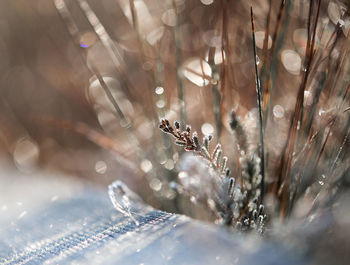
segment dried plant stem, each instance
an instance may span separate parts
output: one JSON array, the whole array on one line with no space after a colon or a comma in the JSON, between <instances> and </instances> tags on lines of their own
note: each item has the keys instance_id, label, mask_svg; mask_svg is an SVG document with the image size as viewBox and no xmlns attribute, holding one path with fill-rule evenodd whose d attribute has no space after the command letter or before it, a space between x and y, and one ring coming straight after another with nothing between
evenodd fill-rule
<instances>
[{"instance_id":1,"label":"dried plant stem","mask_svg":"<svg viewBox=\"0 0 350 265\"><path fill-rule=\"evenodd\" d=\"M121 109L118 103L112 94L110 89L99 72L95 69L93 69L96 76L107 97L113 106L118 115L120 119L120 123L124 125L121 127L123 127L127 133L127 135L130 141L135 147L136 152L139 156L142 159L146 157L146 155L142 148L140 143L134 132L133 124L131 123L130 119L128 119Z\"/></svg>"},{"instance_id":2,"label":"dried plant stem","mask_svg":"<svg viewBox=\"0 0 350 265\"><path fill-rule=\"evenodd\" d=\"M258 69L257 58L256 47L255 34L254 19L253 10L251 6L251 24L252 28L253 48L254 57L255 71L256 83L257 103L258 107L259 123L260 138L259 153L261 161L261 173L262 177L261 184L261 202L263 202L264 194L264 187L265 173L264 148L264 143L263 126L262 105L262 99L261 86Z\"/></svg>"},{"instance_id":3,"label":"dried plant stem","mask_svg":"<svg viewBox=\"0 0 350 265\"><path fill-rule=\"evenodd\" d=\"M329 138L332 131L332 129L336 121L337 121L338 115L334 117L333 117L330 122L328 126L329 126L329 129L323 144L317 158L315 167L317 166L324 151ZM348 93L350 89L350 84L349 84L343 96L342 102L341 103L338 109L341 110L342 108ZM344 113L346 111L345 109Z\"/></svg>"},{"instance_id":4,"label":"dried plant stem","mask_svg":"<svg viewBox=\"0 0 350 265\"><path fill-rule=\"evenodd\" d=\"M331 83L335 80L339 78L339 77L333 79L327 78L332 75L329 72L329 64L324 71L320 73L320 77L312 77L313 79L316 78L318 79L318 86L315 93L314 99L312 103L311 109L308 116L306 117L305 126L305 130L303 127L303 131L307 137L310 133L312 133L311 129L314 118L321 94L321 93L326 87L331 86ZM333 39L336 39L338 35L337 33L339 29L340 24L337 24L332 35L327 42L325 46L326 49L330 48L331 40L334 40L334 43L330 49L332 51L336 42L337 41ZM330 56L324 57L323 58L321 53L317 59L316 61L315 59L314 65L319 65L324 61L327 59L330 60ZM311 71L315 74L317 68L313 67ZM325 25L322 30L321 32L323 33L325 29L326 25ZM323 34L320 34L322 39ZM343 103L345 98L343 96ZM345 96L346 94L348 92L345 92ZM311 75L310 73L310 77L311 79ZM348 90L349 88L345 89Z\"/></svg>"},{"instance_id":5,"label":"dried plant stem","mask_svg":"<svg viewBox=\"0 0 350 265\"><path fill-rule=\"evenodd\" d=\"M228 69L227 68L226 56L228 56L229 55L228 50L229 45L228 30L229 21L228 20L228 0L222 0L222 38L221 55L223 63L222 62L223 67L221 68L220 77L220 89L219 87L221 97L220 108L220 112L223 113L224 109L223 101L224 101L226 85L226 73ZM218 133L218 138L220 141L221 134L221 130L219 135ZM221 123L222 125L222 121L220 119Z\"/></svg>"},{"instance_id":6,"label":"dried plant stem","mask_svg":"<svg viewBox=\"0 0 350 265\"><path fill-rule=\"evenodd\" d=\"M108 86L101 75L97 70L98 69L93 69L93 71L100 84L104 91L108 99L113 106L115 110L122 122L127 123L128 123L127 119L120 107L116 100L112 94Z\"/></svg>"},{"instance_id":7,"label":"dried plant stem","mask_svg":"<svg viewBox=\"0 0 350 265\"><path fill-rule=\"evenodd\" d=\"M270 56L266 56L266 60L263 61L264 65L263 69L264 69L262 77L264 85L263 106L263 110L266 116L268 112L271 93L271 71L272 63L271 61L277 45L277 41L279 33L281 28L283 15L285 10L286 0L281 0L280 8L279 11L276 24L275 29L272 40L272 45L270 51ZM266 126L267 119L265 120L265 124ZM266 32L265 34L265 39L266 37Z\"/></svg>"},{"instance_id":8,"label":"dried plant stem","mask_svg":"<svg viewBox=\"0 0 350 265\"><path fill-rule=\"evenodd\" d=\"M318 5L317 12L315 20L315 22L312 29L311 28L311 19L308 20L308 42L307 42L310 47L307 47L307 50L309 50L309 54L306 58L304 67L308 67L308 75L310 75L311 71L311 63L313 60L315 52L315 43L317 28L320 9L321 4L321 0L319 0ZM301 113L299 119L299 127L303 129L303 120L304 108L304 104L302 104L301 109ZM300 129L298 133L297 147L297 151L301 143L300 139L302 130ZM310 4L310 12L309 17L311 18L312 17L313 1L311 1ZM305 92L305 87L304 90Z\"/></svg>"},{"instance_id":9,"label":"dried plant stem","mask_svg":"<svg viewBox=\"0 0 350 265\"><path fill-rule=\"evenodd\" d=\"M316 90L310 113L307 118L307 120L305 124L305 130L304 130L306 135L309 135L311 131L312 123L314 119L316 111L317 106L319 102L320 97L326 82L327 77L327 73L326 72L322 72L320 77L318 80L318 86Z\"/></svg>"},{"instance_id":10,"label":"dried plant stem","mask_svg":"<svg viewBox=\"0 0 350 265\"><path fill-rule=\"evenodd\" d=\"M346 125L345 132L346 132L344 136L341 144L339 148L338 149L336 156L328 172L328 184L323 186L319 192L317 194L313 202L312 208L309 212L309 214L316 209L317 205L318 206L327 200L329 200L333 197L335 196L335 195L331 193L331 189L335 187L336 183L336 181L334 181L334 177L335 169L339 161L340 156L341 156L348 141L350 133L350 117L349 117ZM331 194L328 196L324 196L324 194Z\"/></svg>"},{"instance_id":11,"label":"dried plant stem","mask_svg":"<svg viewBox=\"0 0 350 265\"><path fill-rule=\"evenodd\" d=\"M175 0L172 0L172 6L176 13L176 23L174 33L175 44L176 62L176 66L177 72L176 70L177 83L178 97L180 101L180 121L182 127L186 124L186 114L185 93L185 89L183 81L183 78L180 72L182 68L182 57L180 28L179 25L180 25L179 20L179 15Z\"/></svg>"},{"instance_id":12,"label":"dried plant stem","mask_svg":"<svg viewBox=\"0 0 350 265\"><path fill-rule=\"evenodd\" d=\"M302 108L304 101L304 93L305 89L308 79L313 56L312 57L313 51L311 50L313 47L312 43L316 33L315 30L310 30L306 47L305 64L305 70L303 73L303 78L298 91L297 96L296 103L289 130L286 144L282 152L282 156L281 161L279 176L280 184L278 191L281 199L281 218L284 219L288 205L288 196L291 179L290 175L291 173L292 160L294 155L294 151L297 143L297 139L300 117L302 113ZM314 1L312 0L310 2L310 6L308 22L308 27L311 29L312 10ZM314 23L317 24L317 18ZM315 25L313 29L317 29ZM320 6L321 1L319 1Z\"/></svg>"},{"instance_id":13,"label":"dried plant stem","mask_svg":"<svg viewBox=\"0 0 350 265\"><path fill-rule=\"evenodd\" d=\"M160 133L162 140L162 142L157 142L155 143L159 146L156 147L159 152L165 152L168 158L172 158L174 154L174 151L170 141L169 137L167 137L162 133ZM164 72L162 60L160 52L158 50L157 55L156 80L157 84L157 86L164 87L163 84L163 80L164 76L163 72ZM158 117L160 118L165 116L166 109L166 105L162 108L157 108L158 110ZM156 94L157 100L165 100L165 98L164 93L160 94L161 95ZM164 149L165 148L161 148L161 146L168 146L168 148Z\"/></svg>"},{"instance_id":14,"label":"dried plant stem","mask_svg":"<svg viewBox=\"0 0 350 265\"><path fill-rule=\"evenodd\" d=\"M213 83L214 81L212 77L205 74L204 71L203 66L203 62L201 59L201 67L202 73L199 73L192 69L188 67L183 68L190 73L202 78L205 80L210 81L208 82Z\"/></svg>"},{"instance_id":15,"label":"dried plant stem","mask_svg":"<svg viewBox=\"0 0 350 265\"><path fill-rule=\"evenodd\" d=\"M219 88L219 82L221 82L222 81L217 79L219 79L219 74L218 74L214 59L215 53L215 47L211 47L209 50L208 59L209 64L212 70L212 77L213 83L212 81L213 102L213 110L215 119L217 135L218 137L218 142L220 142L220 138L222 130L222 122L221 118L222 118L221 108L221 104L222 102L220 93Z\"/></svg>"},{"instance_id":16,"label":"dried plant stem","mask_svg":"<svg viewBox=\"0 0 350 265\"><path fill-rule=\"evenodd\" d=\"M272 0L269 0L269 9L267 18L266 23L264 39L263 46L263 63L264 65L267 60L268 54L268 46L269 34L270 24L272 9Z\"/></svg>"},{"instance_id":17,"label":"dried plant stem","mask_svg":"<svg viewBox=\"0 0 350 265\"><path fill-rule=\"evenodd\" d=\"M115 44L115 43L110 36L107 31L98 18L96 14L95 14L86 0L77 0L81 9L85 15L91 26L93 27L94 31L103 45L110 57L114 65L115 70L118 75L118 78L127 89L128 90L135 90L131 83L128 79L129 74L125 72L126 64L123 58ZM60 11L59 6L58 8L56 4L57 9ZM72 17L70 13L69 12L69 16Z\"/></svg>"}]
</instances>

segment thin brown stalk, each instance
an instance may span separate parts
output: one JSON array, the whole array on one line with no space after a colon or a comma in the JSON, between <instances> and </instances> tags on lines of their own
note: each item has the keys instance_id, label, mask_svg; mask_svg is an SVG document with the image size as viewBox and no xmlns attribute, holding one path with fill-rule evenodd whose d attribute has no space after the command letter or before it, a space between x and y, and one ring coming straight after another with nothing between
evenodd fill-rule
<instances>
[{"instance_id":1,"label":"thin brown stalk","mask_svg":"<svg viewBox=\"0 0 350 265\"><path fill-rule=\"evenodd\" d=\"M324 151L330 135L332 131L332 129L336 121L337 121L338 115L337 115L331 119L329 126L329 130L327 134L326 138L322 146L320 153L318 155L317 160L315 166L316 168ZM345 92L341 103L339 107L339 109L341 109L343 104L344 104L345 100L350 89L350 85L349 83ZM344 112L347 110L343 111Z\"/></svg>"},{"instance_id":2,"label":"thin brown stalk","mask_svg":"<svg viewBox=\"0 0 350 265\"><path fill-rule=\"evenodd\" d=\"M337 165L347 143L349 138L350 130L350 124L348 119L346 131L341 144L339 148L336 156L329 170L329 179L328 181L329 185L324 185L318 193L313 201L312 206L308 214L308 215L312 213L315 208L319 205L323 203L327 200L329 200L329 197L334 197L335 195L334 194L329 196L324 196L324 194L330 194L331 189L333 189L336 184L337 181L334 181L335 175L335 169Z\"/></svg>"},{"instance_id":3,"label":"thin brown stalk","mask_svg":"<svg viewBox=\"0 0 350 265\"><path fill-rule=\"evenodd\" d=\"M263 127L262 106L262 97L261 86L258 69L257 62L256 44L255 39L255 38L254 16L252 6L251 9L251 22L252 30L253 46L253 50L255 67L256 85L257 101L259 116L259 120L260 142L260 148L259 153L261 161L261 174L262 178L261 183L261 202L263 202L264 195L265 175L265 167L264 142Z\"/></svg>"},{"instance_id":4,"label":"thin brown stalk","mask_svg":"<svg viewBox=\"0 0 350 265\"><path fill-rule=\"evenodd\" d=\"M310 68L309 71L309 75L311 72L311 63L314 57L315 52L314 51L315 41L316 37L319 14L320 12L321 0L319 0L317 10L315 21L312 31L310 28L311 28L310 22L311 24L311 18L308 22L308 29L309 27L308 34L308 44L310 41L310 47L306 50L309 50L309 54L306 58L305 66L306 67ZM302 104L301 108L301 112L299 120L299 127L303 129L303 126L304 104ZM300 129L298 133L298 140L297 146L299 146L300 145L300 141L302 129ZM312 12L313 14L312 7L313 1L311 1L310 4L310 12L309 16L312 17Z\"/></svg>"},{"instance_id":5,"label":"thin brown stalk","mask_svg":"<svg viewBox=\"0 0 350 265\"><path fill-rule=\"evenodd\" d=\"M223 104L225 96L226 82L226 72L227 64L225 56L226 57L227 56L226 51L230 49L228 49L229 43L228 32L228 28L227 28L229 23L227 14L228 10L228 1L226 0L221 0L223 1L222 12L222 37L221 56L223 61L222 63L223 67L221 68L220 77L220 85L219 89L220 95L220 113L224 113L224 108ZM220 130L220 134L218 137L219 140L221 136L221 127ZM222 124L222 121L219 122Z\"/></svg>"},{"instance_id":6,"label":"thin brown stalk","mask_svg":"<svg viewBox=\"0 0 350 265\"><path fill-rule=\"evenodd\" d=\"M221 83L220 88L220 92L223 98L224 96L226 80L226 60L225 55L226 57L226 51L229 44L228 43L229 39L228 38L228 28L227 30L228 22L228 18L227 14L228 10L227 0L222 0L223 4L222 11L222 39L221 54L223 62L223 66L221 71L220 78ZM222 107L221 105L221 109L222 111Z\"/></svg>"},{"instance_id":7,"label":"thin brown stalk","mask_svg":"<svg viewBox=\"0 0 350 265\"><path fill-rule=\"evenodd\" d=\"M311 62L315 53L315 43L317 30L318 22L320 11L321 4L321 0L319 0L317 10L314 26L313 31L312 38L312 42L310 50L310 60Z\"/></svg>"},{"instance_id":8,"label":"thin brown stalk","mask_svg":"<svg viewBox=\"0 0 350 265\"><path fill-rule=\"evenodd\" d=\"M92 70L97 78L106 95L110 102L113 106L120 119L124 122L128 121L127 120L124 114L116 100L112 94L109 88L105 82L103 78L97 69L92 69Z\"/></svg>"},{"instance_id":9,"label":"thin brown stalk","mask_svg":"<svg viewBox=\"0 0 350 265\"><path fill-rule=\"evenodd\" d=\"M291 171L292 161L296 144L298 132L298 124L302 112L302 108L304 100L304 93L308 79L310 70L310 66L312 62L311 50L312 46L313 35L317 33L311 30L310 30L308 35L308 39L306 48L305 63L305 69L302 81L298 90L296 103L290 126L288 133L287 141L283 150L281 161L279 177L280 187L278 188L278 192L281 197L281 218L284 219L288 205L288 199L289 187L291 179L290 175ZM308 28L311 29L312 10L314 1L311 0L310 5L309 15L308 22ZM315 20L314 24L317 24L318 20ZM321 1L319 1L320 6Z\"/></svg>"},{"instance_id":10,"label":"thin brown stalk","mask_svg":"<svg viewBox=\"0 0 350 265\"><path fill-rule=\"evenodd\" d=\"M264 61L265 67L264 87L263 89L264 93L263 98L263 109L264 113L267 113L268 109L268 105L270 100L270 91L271 81L270 77L271 71L271 58L273 54L277 44L277 39L282 23L282 19L284 14L286 2L288 0L281 0L279 11L275 28L272 40L272 45L269 53L270 55L271 56L266 56L266 60Z\"/></svg>"},{"instance_id":11,"label":"thin brown stalk","mask_svg":"<svg viewBox=\"0 0 350 265\"><path fill-rule=\"evenodd\" d=\"M180 116L181 126L184 126L186 123L186 113L185 94L185 90L183 80L183 78L180 73L179 70L182 66L182 60L181 41L180 39L181 35L180 31L179 14L176 2L175 0L172 0L172 4L174 11L175 9L176 17L176 23L174 31L175 46L176 60L176 69L177 85L178 97L181 102L180 111Z\"/></svg>"},{"instance_id":12,"label":"thin brown stalk","mask_svg":"<svg viewBox=\"0 0 350 265\"><path fill-rule=\"evenodd\" d=\"M210 82L211 83L215 82L214 81L213 78L209 76L204 73L204 69L202 65L203 60L202 62L201 60L201 68L202 72L201 74L197 72L190 68L186 67L184 69L189 72Z\"/></svg>"},{"instance_id":13,"label":"thin brown stalk","mask_svg":"<svg viewBox=\"0 0 350 265\"><path fill-rule=\"evenodd\" d=\"M217 70L214 59L215 55L215 47L211 47L209 50L208 59L208 61L212 71L212 77L213 81L212 85L213 99L213 110L215 119L218 142L220 141L220 139L222 128L222 122L221 117L222 119L221 110L221 106L222 102L221 95L219 89L219 82L221 82L221 80L217 80Z\"/></svg>"},{"instance_id":14,"label":"thin brown stalk","mask_svg":"<svg viewBox=\"0 0 350 265\"><path fill-rule=\"evenodd\" d=\"M263 47L263 64L264 66L268 59L268 42L269 38L270 24L272 9L272 0L269 0L269 9L267 18L266 23L265 29L265 33ZM265 105L265 100L264 103ZM263 106L265 106L264 104ZM264 95L265 97L265 94Z\"/></svg>"}]
</instances>

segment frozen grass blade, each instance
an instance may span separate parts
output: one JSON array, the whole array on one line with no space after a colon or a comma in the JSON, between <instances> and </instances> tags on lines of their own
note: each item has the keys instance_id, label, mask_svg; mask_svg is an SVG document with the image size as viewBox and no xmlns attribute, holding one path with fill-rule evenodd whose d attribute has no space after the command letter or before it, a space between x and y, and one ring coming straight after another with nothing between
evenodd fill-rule
<instances>
[{"instance_id":1,"label":"frozen grass blade","mask_svg":"<svg viewBox=\"0 0 350 265\"><path fill-rule=\"evenodd\" d=\"M261 184L261 201L263 201L264 193L265 167L264 169L265 164L264 157L264 143L263 126L262 105L262 99L261 86L258 69L257 58L256 47L255 34L254 17L253 13L253 9L251 6L251 23L252 29L253 47L254 57L255 71L256 83L257 103L258 107L260 138L259 153L261 161L261 173L262 177Z\"/></svg>"}]
</instances>

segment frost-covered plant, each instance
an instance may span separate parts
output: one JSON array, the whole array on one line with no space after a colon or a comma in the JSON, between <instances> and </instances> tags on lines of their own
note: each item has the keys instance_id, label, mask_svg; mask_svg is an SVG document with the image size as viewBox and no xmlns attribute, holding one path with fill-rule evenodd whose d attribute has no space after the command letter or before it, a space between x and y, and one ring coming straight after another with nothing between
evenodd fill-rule
<instances>
[{"instance_id":1,"label":"frost-covered plant","mask_svg":"<svg viewBox=\"0 0 350 265\"><path fill-rule=\"evenodd\" d=\"M161 120L160 129L165 133L172 135L176 144L184 147L185 151L192 152L195 156L187 156L182 164L180 164L180 171L178 175L178 180L186 197L190 200L196 202L206 205L208 210L212 211L216 218L215 222L231 226L244 231L254 229L262 233L264 229L264 224L266 220L266 216L264 212L264 207L261 203L261 178L260 159L257 154L249 150L246 138L246 133L238 120L232 111L230 125L235 134L240 146L240 156L239 163L242 170L240 175L232 178L230 170L227 166L229 160L224 156L221 144L217 144L211 153L210 150L210 143L213 137L211 135L203 137L202 145L199 142L199 138L197 132L191 133L191 128L188 124L183 132L180 128L180 123L176 120L173 127L166 118Z\"/></svg>"}]
</instances>

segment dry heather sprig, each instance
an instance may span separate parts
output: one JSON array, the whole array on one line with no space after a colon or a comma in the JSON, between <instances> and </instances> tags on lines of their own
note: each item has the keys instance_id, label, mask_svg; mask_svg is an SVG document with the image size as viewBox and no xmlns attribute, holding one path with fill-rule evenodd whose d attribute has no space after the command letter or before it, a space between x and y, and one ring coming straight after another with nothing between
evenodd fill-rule
<instances>
[{"instance_id":1,"label":"dry heather sprig","mask_svg":"<svg viewBox=\"0 0 350 265\"><path fill-rule=\"evenodd\" d=\"M223 155L221 144L217 144L212 153L210 153L209 148L209 144L213 138L212 135L207 136L203 137L202 145L200 144L199 139L197 132L191 133L191 126L187 125L185 130L183 132L180 128L180 123L177 121L174 122L175 129L172 127L167 119L162 119L159 127L163 132L172 135L176 139L175 144L183 147L187 151L192 151L196 154L207 160L211 166L213 168L219 173L226 176L229 174L229 170L226 166L227 162L227 157Z\"/></svg>"},{"instance_id":2,"label":"dry heather sprig","mask_svg":"<svg viewBox=\"0 0 350 265\"><path fill-rule=\"evenodd\" d=\"M226 167L227 163L227 157L223 156L223 152L221 144L217 144L211 154L208 146L213 136L203 137L203 145L199 144L198 134L195 132L191 134L191 127L187 124L185 131L181 131L179 122L175 121L174 124L175 129L171 126L169 121L165 119L161 120L160 129L165 133L172 135L175 139L175 144L183 146L186 151L190 151L204 160L209 170L199 173L207 176L200 176L200 184L197 186L190 185L191 181L183 181L183 190L191 197L197 197L197 202L204 202L208 207L218 217L217 221L227 225L235 227L240 231L255 230L261 233L264 231L264 225L267 217L264 211L264 207L260 202L261 194L260 185L262 180L261 175L260 160L257 154L248 152L248 146L245 131L233 111L231 115L230 125L235 134L242 149L240 149L240 163L242 170L241 176L243 185L239 185L234 177L230 177L230 169ZM204 196L200 193L203 185L207 191ZM188 176L188 178L195 178L198 176ZM195 159L195 163L201 162Z\"/></svg>"}]
</instances>

